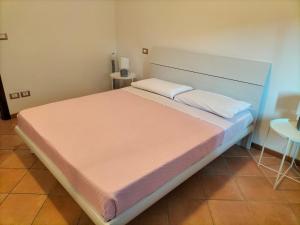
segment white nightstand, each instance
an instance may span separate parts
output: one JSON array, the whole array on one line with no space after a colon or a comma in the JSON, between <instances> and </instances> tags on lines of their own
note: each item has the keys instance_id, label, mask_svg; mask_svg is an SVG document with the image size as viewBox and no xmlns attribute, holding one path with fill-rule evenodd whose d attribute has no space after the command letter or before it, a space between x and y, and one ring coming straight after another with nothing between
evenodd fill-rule
<instances>
[{"instance_id":1,"label":"white nightstand","mask_svg":"<svg viewBox=\"0 0 300 225\"><path fill-rule=\"evenodd\" d=\"M271 129L284 138L287 139L287 143L284 152L283 150L283 155L279 169L277 172L277 175L273 188L276 189L278 185L282 180L285 177L289 178L299 183L300 183L300 182L292 177L288 176L287 173L293 166L295 163L295 159L297 156L299 151L300 141L300 132L296 128L296 121L291 121L288 119L275 119L270 121L270 125L265 139L258 163L258 166L263 166L273 171L275 170L263 164L262 161L265 145ZM291 162L289 167L283 172L282 172L285 159L289 153L292 158L292 162Z\"/></svg>"},{"instance_id":2,"label":"white nightstand","mask_svg":"<svg viewBox=\"0 0 300 225\"><path fill-rule=\"evenodd\" d=\"M120 72L114 72L116 73L112 73L110 74L112 85L112 89L114 89L114 80L131 80L132 83L136 77L135 73L129 73L127 77L122 77L120 74Z\"/></svg>"}]
</instances>

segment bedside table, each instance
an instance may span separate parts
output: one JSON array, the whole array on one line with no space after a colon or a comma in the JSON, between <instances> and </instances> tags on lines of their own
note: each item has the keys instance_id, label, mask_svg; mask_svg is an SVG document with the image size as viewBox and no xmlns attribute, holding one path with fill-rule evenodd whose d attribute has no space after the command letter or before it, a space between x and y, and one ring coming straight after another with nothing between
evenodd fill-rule
<instances>
[{"instance_id":1,"label":"bedside table","mask_svg":"<svg viewBox=\"0 0 300 225\"><path fill-rule=\"evenodd\" d=\"M112 89L114 89L114 81L117 80L131 80L132 83L136 77L135 73L129 73L127 77L122 77L120 74L120 72L114 72L116 73L111 73L110 75L112 83Z\"/></svg>"},{"instance_id":2,"label":"bedside table","mask_svg":"<svg viewBox=\"0 0 300 225\"><path fill-rule=\"evenodd\" d=\"M293 165L297 166L295 163L295 159L297 156L299 151L300 141L300 132L296 128L296 121L291 121L288 119L275 119L270 121L270 125L267 132L267 136L266 136L260 156L258 163L258 166L264 166L264 167L273 171L277 172L277 176L273 187L275 190L284 177L286 177L300 183L300 182L292 177L288 176L287 173L293 166ZM287 139L287 143L284 151L283 152L283 156L280 165L279 170L277 171L263 164L262 161L265 145L271 129L284 138ZM291 162L289 167L283 172L283 167L285 160L286 157L289 153L292 158L292 162Z\"/></svg>"}]
</instances>

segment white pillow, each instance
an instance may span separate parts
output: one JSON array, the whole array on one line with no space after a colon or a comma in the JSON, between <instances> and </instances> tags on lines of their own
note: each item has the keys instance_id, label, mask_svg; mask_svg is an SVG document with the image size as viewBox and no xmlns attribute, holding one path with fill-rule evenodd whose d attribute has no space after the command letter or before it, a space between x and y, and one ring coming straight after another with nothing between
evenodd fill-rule
<instances>
[{"instance_id":1,"label":"white pillow","mask_svg":"<svg viewBox=\"0 0 300 225\"><path fill-rule=\"evenodd\" d=\"M141 89L158 94L173 99L177 94L185 92L193 89L192 87L174 83L154 78L150 78L152 79L147 79L138 81L136 82L132 82L131 84L133 87Z\"/></svg>"},{"instance_id":2,"label":"white pillow","mask_svg":"<svg viewBox=\"0 0 300 225\"><path fill-rule=\"evenodd\" d=\"M251 104L241 101L236 100L232 98L222 95L210 92L199 90L193 90L188 92L180 94L175 97L175 101L194 107L210 112L225 118L233 118L237 114L250 108Z\"/></svg>"}]
</instances>

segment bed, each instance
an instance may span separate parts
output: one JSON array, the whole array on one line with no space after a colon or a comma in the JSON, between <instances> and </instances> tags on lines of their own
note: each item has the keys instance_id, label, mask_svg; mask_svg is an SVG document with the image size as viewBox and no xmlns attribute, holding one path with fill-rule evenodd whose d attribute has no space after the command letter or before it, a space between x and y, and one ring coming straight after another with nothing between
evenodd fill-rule
<instances>
[{"instance_id":1,"label":"bed","mask_svg":"<svg viewBox=\"0 0 300 225\"><path fill-rule=\"evenodd\" d=\"M17 132L32 150L89 216L95 224L125 224L150 206L188 178L236 143L241 141L247 148L251 144L252 132L262 109L265 83L270 72L270 64L266 63L202 54L189 53L184 51L162 48L154 48L150 60L150 76L162 79L190 85L196 88L213 91L237 98L252 103L251 109L230 120L222 118L207 112L176 102L169 98L131 87L82 97L49 104L22 111L18 116Z\"/></svg>"}]
</instances>

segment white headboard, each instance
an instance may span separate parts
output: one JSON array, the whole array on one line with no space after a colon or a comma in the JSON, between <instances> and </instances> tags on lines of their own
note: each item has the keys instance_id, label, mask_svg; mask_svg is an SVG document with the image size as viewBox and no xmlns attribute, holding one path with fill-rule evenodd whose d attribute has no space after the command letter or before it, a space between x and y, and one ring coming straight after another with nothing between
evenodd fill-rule
<instances>
[{"instance_id":1,"label":"white headboard","mask_svg":"<svg viewBox=\"0 0 300 225\"><path fill-rule=\"evenodd\" d=\"M266 62L261 62L235 58L229 57L189 52L182 50L158 47L156 47L151 50L150 59L150 77L154 77L170 81L189 85L195 88L222 94L237 99L248 102L252 104L252 112L255 119L259 116L261 111L265 92L265 86L271 71L271 64Z\"/></svg>"}]
</instances>

